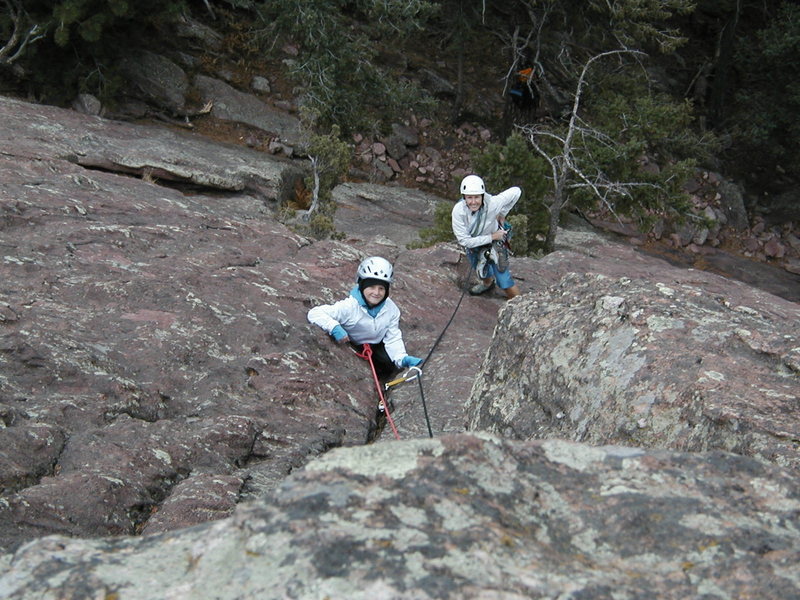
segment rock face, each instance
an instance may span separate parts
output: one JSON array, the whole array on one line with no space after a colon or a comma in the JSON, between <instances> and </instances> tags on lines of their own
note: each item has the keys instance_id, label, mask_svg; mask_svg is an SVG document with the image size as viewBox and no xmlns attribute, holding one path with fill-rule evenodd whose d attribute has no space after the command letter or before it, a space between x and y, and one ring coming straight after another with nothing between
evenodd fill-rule
<instances>
[{"instance_id":1,"label":"rock face","mask_svg":"<svg viewBox=\"0 0 800 600\"><path fill-rule=\"evenodd\" d=\"M385 239L375 241L370 230L359 241L312 243L277 222L273 209L300 167L250 150L223 146L153 128L108 121L72 112L3 99L0 104L4 153L0 160L0 443L0 546L10 548L30 538L56 532L80 536L129 534L184 526L229 514L237 502L260 495L314 455L334 446L366 443L376 426L376 396L365 364L305 321L309 306L344 297L352 285L357 264L368 253L384 254L398 265L398 280L392 295L403 308L409 349L419 354L430 344L447 316L429 319L430 308L450 305L459 253L447 248L409 252ZM410 274L431 263L436 269L416 282ZM480 305L496 311L499 302L484 300ZM151 176L130 177L149 168Z\"/></svg>"},{"instance_id":2,"label":"rock face","mask_svg":"<svg viewBox=\"0 0 800 600\"><path fill-rule=\"evenodd\" d=\"M721 448L789 466L799 467L800 408L800 305L709 273L675 269L660 260L648 258L628 248L609 246L584 252L557 252L538 262L540 289L508 304L500 315L495 337L474 386L467 408L470 429L486 429L521 439L560 437L595 444L608 443L698 451Z\"/></svg>"},{"instance_id":3,"label":"rock face","mask_svg":"<svg viewBox=\"0 0 800 600\"><path fill-rule=\"evenodd\" d=\"M507 304L499 294L474 297L462 294L469 269L454 244L408 250L415 228L430 225L437 197L401 188L349 183L335 191L342 241L313 242L278 222L275 209L303 170L303 163L170 132L0 98L0 390L0 549L0 596L11 598L161 597L170 598L319 598L740 597L798 597L797 559L798 305L721 277L675 267L589 233L560 231L560 251L540 260L513 258L510 265L524 295ZM401 324L408 352L426 359L421 391L411 382L389 396L400 442L381 425L372 378L364 361L305 320L310 306L343 298L353 285L356 266L367 255L385 255L396 267L391 293L403 312ZM469 424L511 436L573 439L522 442L462 433Z\"/></svg>"},{"instance_id":4,"label":"rock face","mask_svg":"<svg viewBox=\"0 0 800 600\"><path fill-rule=\"evenodd\" d=\"M205 76L196 76L195 85L203 102L209 102L213 105L212 114L221 119L247 124L266 131L278 132L280 140L291 146L299 145L302 141L300 123L298 119L281 111L273 109L252 95L240 92L224 82Z\"/></svg>"},{"instance_id":5,"label":"rock face","mask_svg":"<svg viewBox=\"0 0 800 600\"><path fill-rule=\"evenodd\" d=\"M0 117L4 125L0 132L0 145L10 150L9 155L21 160L34 161L54 160L96 170L131 174L150 179L200 186L216 191L247 192L270 201L285 200L302 172L298 165L281 160L266 160L262 153L238 147L228 146L157 127L145 127L85 115L49 106L33 105L0 96Z\"/></svg>"},{"instance_id":6,"label":"rock face","mask_svg":"<svg viewBox=\"0 0 800 600\"><path fill-rule=\"evenodd\" d=\"M796 528L800 489L795 473L753 459L720 452L690 454L616 447L595 447L558 440L513 443L485 435L461 435L333 450L291 476L265 500L238 508L234 517L177 532L145 537L89 541L50 536L1 559L0 592L8 600L115 597L140 600L156 597L231 600L266 598L438 599L609 598L792 598L800 596L800 535Z\"/></svg>"},{"instance_id":7,"label":"rock face","mask_svg":"<svg viewBox=\"0 0 800 600\"><path fill-rule=\"evenodd\" d=\"M315 247L270 219L263 200L252 197L189 196L144 181L81 168L60 160L20 162L3 156L3 259L0 265L0 306L4 307L0 344L4 443L16 436L22 443L3 445L5 502L0 510L0 532L4 544L54 530L81 536L139 531L178 482L211 474L238 477L237 493L248 495L280 479L308 456L334 445L364 442L368 436L372 403L365 392L335 393L343 383L326 382L323 372L311 378L305 363L323 359L345 371L342 355L328 358L329 346L305 325L306 303L320 292L316 268L350 274L359 257L357 250L336 245Z\"/></svg>"},{"instance_id":8,"label":"rock face","mask_svg":"<svg viewBox=\"0 0 800 600\"><path fill-rule=\"evenodd\" d=\"M333 197L337 204L334 223L337 230L359 238L379 236L395 244L404 246L418 240L420 223L433 223L435 206L443 199L431 194L401 187L394 187L372 184L343 183L335 188Z\"/></svg>"}]
</instances>

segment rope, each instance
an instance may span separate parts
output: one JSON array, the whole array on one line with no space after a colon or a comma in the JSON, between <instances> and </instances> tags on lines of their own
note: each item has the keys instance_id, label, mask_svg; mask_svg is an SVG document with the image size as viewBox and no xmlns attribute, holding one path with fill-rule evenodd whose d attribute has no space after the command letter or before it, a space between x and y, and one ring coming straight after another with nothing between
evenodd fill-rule
<instances>
[{"instance_id":1,"label":"rope","mask_svg":"<svg viewBox=\"0 0 800 600\"><path fill-rule=\"evenodd\" d=\"M385 400L375 368L372 359L372 347L364 343L362 353L356 352L356 356L369 361L377 391L383 405L386 416L396 439L401 439L390 413L388 402ZM460 297L448 321L434 342L422 363L426 364L454 319L468 289L471 276L475 268L471 266L468 274L464 281L464 286ZM433 435L426 403L422 381L422 372L420 370L417 376L424 416L428 432L430 439Z\"/></svg>"},{"instance_id":2,"label":"rope","mask_svg":"<svg viewBox=\"0 0 800 600\"><path fill-rule=\"evenodd\" d=\"M394 434L396 440L400 440L400 437L390 413L390 411L388 403L384 397L374 364L372 358L372 349L370 345L365 343L363 344L361 353L356 353L360 358L368 360L372 372L375 385L386 415L388 421Z\"/></svg>"},{"instance_id":3,"label":"rope","mask_svg":"<svg viewBox=\"0 0 800 600\"><path fill-rule=\"evenodd\" d=\"M428 414L425 398L422 382L422 377L418 375L419 387L424 416L426 423L428 432L430 438L433 438L433 435Z\"/></svg>"},{"instance_id":4,"label":"rope","mask_svg":"<svg viewBox=\"0 0 800 600\"><path fill-rule=\"evenodd\" d=\"M454 319L457 312L468 290L469 282L474 269L475 268L471 266L466 278L464 287L462 289L462 293L447 323L434 342L422 364L426 363L441 340Z\"/></svg>"},{"instance_id":5,"label":"rope","mask_svg":"<svg viewBox=\"0 0 800 600\"><path fill-rule=\"evenodd\" d=\"M468 289L469 282L475 267L470 267L470 271L467 275L461 295L448 321L434 342L424 360L422 364L427 364L428 360L443 337L445 333L453 321ZM427 408L422 381L422 375L420 371L418 379L422 406L428 432L431 439L433 435Z\"/></svg>"}]
</instances>

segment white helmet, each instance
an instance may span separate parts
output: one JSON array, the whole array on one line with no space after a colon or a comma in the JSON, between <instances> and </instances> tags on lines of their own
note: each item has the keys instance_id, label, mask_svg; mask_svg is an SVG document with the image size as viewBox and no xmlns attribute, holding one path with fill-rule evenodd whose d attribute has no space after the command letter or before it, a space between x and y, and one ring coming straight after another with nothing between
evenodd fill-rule
<instances>
[{"instance_id":1,"label":"white helmet","mask_svg":"<svg viewBox=\"0 0 800 600\"><path fill-rule=\"evenodd\" d=\"M359 280L370 278L384 281L389 284L392 284L393 270L392 265L385 258L375 256L364 259L360 264L357 271L357 275Z\"/></svg>"},{"instance_id":2,"label":"white helmet","mask_svg":"<svg viewBox=\"0 0 800 600\"><path fill-rule=\"evenodd\" d=\"M460 190L462 195L481 195L485 193L485 187L483 179L476 175L467 175L461 182Z\"/></svg>"}]
</instances>

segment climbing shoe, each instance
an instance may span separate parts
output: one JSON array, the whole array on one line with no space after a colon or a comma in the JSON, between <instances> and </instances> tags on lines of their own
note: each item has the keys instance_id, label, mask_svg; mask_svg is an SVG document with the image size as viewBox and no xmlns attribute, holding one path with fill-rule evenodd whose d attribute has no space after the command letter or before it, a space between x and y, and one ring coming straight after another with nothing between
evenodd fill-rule
<instances>
[{"instance_id":1,"label":"climbing shoe","mask_svg":"<svg viewBox=\"0 0 800 600\"><path fill-rule=\"evenodd\" d=\"M478 255L478 259L475 270L477 275L480 279L486 279L488 274L490 260L490 252L487 250L481 250Z\"/></svg>"},{"instance_id":2,"label":"climbing shoe","mask_svg":"<svg viewBox=\"0 0 800 600\"><path fill-rule=\"evenodd\" d=\"M471 287L469 291L470 295L476 296L484 293L493 289L495 285L494 281L487 285L481 282L478 283Z\"/></svg>"},{"instance_id":3,"label":"climbing shoe","mask_svg":"<svg viewBox=\"0 0 800 600\"><path fill-rule=\"evenodd\" d=\"M508 269L509 257L509 253L504 241L498 240L493 243L492 253L492 257L497 266L497 270L502 273Z\"/></svg>"}]
</instances>

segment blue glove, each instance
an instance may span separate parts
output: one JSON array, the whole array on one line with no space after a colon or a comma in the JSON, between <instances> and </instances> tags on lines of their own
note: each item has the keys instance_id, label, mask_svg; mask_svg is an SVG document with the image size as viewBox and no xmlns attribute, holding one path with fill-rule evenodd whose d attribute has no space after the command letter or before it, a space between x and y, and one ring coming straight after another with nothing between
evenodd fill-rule
<instances>
[{"instance_id":1,"label":"blue glove","mask_svg":"<svg viewBox=\"0 0 800 600\"><path fill-rule=\"evenodd\" d=\"M336 325L331 332L331 336L338 342L348 336L348 335L344 328L340 325Z\"/></svg>"},{"instance_id":2,"label":"blue glove","mask_svg":"<svg viewBox=\"0 0 800 600\"><path fill-rule=\"evenodd\" d=\"M420 365L423 361L422 359L409 355L403 358L401 363L402 367L406 368Z\"/></svg>"}]
</instances>

